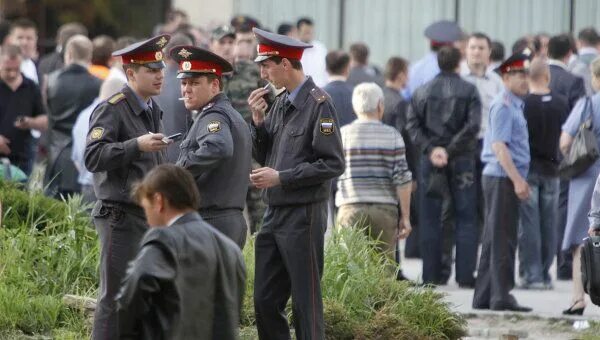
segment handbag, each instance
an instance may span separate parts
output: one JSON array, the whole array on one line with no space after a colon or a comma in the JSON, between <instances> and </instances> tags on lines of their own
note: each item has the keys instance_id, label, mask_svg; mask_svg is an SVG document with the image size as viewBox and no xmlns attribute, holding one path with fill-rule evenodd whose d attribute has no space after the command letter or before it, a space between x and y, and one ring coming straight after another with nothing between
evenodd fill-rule
<instances>
[{"instance_id":1,"label":"handbag","mask_svg":"<svg viewBox=\"0 0 600 340\"><path fill-rule=\"evenodd\" d=\"M581 116L580 126L568 153L559 165L559 175L565 179L570 179L579 176L595 163L600 156L597 139L593 129L593 109L590 98L586 96L586 101L584 109Z\"/></svg>"},{"instance_id":2,"label":"handbag","mask_svg":"<svg viewBox=\"0 0 600 340\"><path fill-rule=\"evenodd\" d=\"M582 281L585 293L589 295L592 302L596 305L600 305L600 236L592 236L585 239L581 254L581 263Z\"/></svg>"}]
</instances>

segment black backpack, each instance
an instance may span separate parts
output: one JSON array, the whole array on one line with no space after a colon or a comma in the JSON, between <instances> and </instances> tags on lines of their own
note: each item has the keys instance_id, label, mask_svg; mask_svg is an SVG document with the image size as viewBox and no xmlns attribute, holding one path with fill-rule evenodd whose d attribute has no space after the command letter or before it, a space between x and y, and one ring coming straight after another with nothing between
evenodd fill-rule
<instances>
[{"instance_id":1,"label":"black backpack","mask_svg":"<svg viewBox=\"0 0 600 340\"><path fill-rule=\"evenodd\" d=\"M582 280L585 293L589 295L592 302L596 305L600 305L600 236L592 236L585 239L581 255L581 260Z\"/></svg>"}]
</instances>

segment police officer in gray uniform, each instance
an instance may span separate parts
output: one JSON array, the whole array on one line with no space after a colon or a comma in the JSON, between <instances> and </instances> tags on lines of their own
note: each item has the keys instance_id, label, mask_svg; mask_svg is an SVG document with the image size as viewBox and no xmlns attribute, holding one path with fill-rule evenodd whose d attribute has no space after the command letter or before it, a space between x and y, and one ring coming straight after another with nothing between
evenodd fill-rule
<instances>
[{"instance_id":1,"label":"police officer in gray uniform","mask_svg":"<svg viewBox=\"0 0 600 340\"><path fill-rule=\"evenodd\" d=\"M252 113L253 153L255 158L263 167L252 171L251 182L263 190L263 198L268 206L265 215L263 225L256 238L255 286L254 297L257 327L260 339L290 339L288 322L285 316L285 308L291 293L296 337L301 340L310 339L324 339L323 310L320 283L323 267L323 251L327 217L327 202L331 189L331 180L344 172L344 160L337 116L331 100L323 90L317 87L311 78L304 75L300 61L304 49L312 46L288 37L254 29L259 43L256 61L260 63L262 77L278 88L286 88L276 99L265 119L265 112L268 106L264 97L269 90L262 88L253 91L248 100Z\"/></svg>"},{"instance_id":2,"label":"police officer in gray uniform","mask_svg":"<svg viewBox=\"0 0 600 340\"><path fill-rule=\"evenodd\" d=\"M223 92L222 74L233 70L231 64L224 59L213 53L203 49L191 46L176 46L170 50L170 57L179 63L178 77L181 81L181 88L186 108L194 113L193 124L181 145L180 154L177 163L192 173L202 197L199 212L203 219L234 241L241 249L245 245L247 226L243 214L251 167L251 154L252 146L249 127L240 114L231 105L230 101Z\"/></svg>"},{"instance_id":3,"label":"police officer in gray uniform","mask_svg":"<svg viewBox=\"0 0 600 340\"><path fill-rule=\"evenodd\" d=\"M135 257L141 240L148 228L142 208L133 202L129 195L132 184L139 180L154 167L164 162L166 158L165 148L171 143L162 133L161 110L151 97L159 94L162 86L164 62L161 50L169 40L169 35L161 35L114 52L112 56L121 56L128 81L125 87L106 101L99 104L92 114L85 153L85 165L94 177L94 189L98 200L92 211L92 215L100 240L100 288L93 329L93 339L117 339L117 318L115 298L129 261Z\"/></svg>"}]
</instances>

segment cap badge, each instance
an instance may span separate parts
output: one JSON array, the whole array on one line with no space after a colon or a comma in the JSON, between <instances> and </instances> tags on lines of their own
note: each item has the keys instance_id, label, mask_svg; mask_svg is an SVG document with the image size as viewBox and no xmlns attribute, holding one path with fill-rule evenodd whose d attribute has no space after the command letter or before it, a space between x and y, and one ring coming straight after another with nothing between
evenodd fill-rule
<instances>
[{"instance_id":1,"label":"cap badge","mask_svg":"<svg viewBox=\"0 0 600 340\"><path fill-rule=\"evenodd\" d=\"M155 59L158 61L163 59L163 55L161 51L157 51L155 54Z\"/></svg>"},{"instance_id":2,"label":"cap badge","mask_svg":"<svg viewBox=\"0 0 600 340\"><path fill-rule=\"evenodd\" d=\"M178 52L178 56L179 55L184 58L186 59L189 58L190 54L191 55L193 54L184 48L183 48Z\"/></svg>"},{"instance_id":3,"label":"cap badge","mask_svg":"<svg viewBox=\"0 0 600 340\"><path fill-rule=\"evenodd\" d=\"M156 43L156 45L157 45L161 48L163 48L167 43L167 41L165 37L164 36L160 38Z\"/></svg>"},{"instance_id":4,"label":"cap badge","mask_svg":"<svg viewBox=\"0 0 600 340\"><path fill-rule=\"evenodd\" d=\"M192 66L191 62L187 61L186 61L182 63L182 68L184 71L188 71L191 70Z\"/></svg>"}]
</instances>

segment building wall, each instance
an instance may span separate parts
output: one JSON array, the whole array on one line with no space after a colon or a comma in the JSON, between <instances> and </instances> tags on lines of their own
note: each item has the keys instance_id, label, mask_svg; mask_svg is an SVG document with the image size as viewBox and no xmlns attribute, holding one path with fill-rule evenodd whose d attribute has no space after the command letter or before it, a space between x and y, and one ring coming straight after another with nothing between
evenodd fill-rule
<instances>
[{"instance_id":1,"label":"building wall","mask_svg":"<svg viewBox=\"0 0 600 340\"><path fill-rule=\"evenodd\" d=\"M390 55L399 55L414 61L424 54L428 48L427 42L423 36L423 29L435 20L445 19L454 20L458 15L458 22L466 32L482 31L490 35L492 39L503 41L508 52L515 40L523 35L544 32L552 34L569 31L570 26L571 0L303 0L221 0L204 7L208 0L174 0L175 4L187 4L194 9L190 14L195 22L202 23L218 19L226 21L234 14L248 14L260 20L263 25L273 30L283 21L294 22L300 17L305 16L311 17L316 25L317 39L323 42L329 49L346 48L353 42L363 41L371 47L371 61L382 65ZM600 26L600 0L574 0L573 4L574 32L589 25ZM339 9L344 2L344 13ZM344 24L340 31L340 19Z\"/></svg>"}]
</instances>

